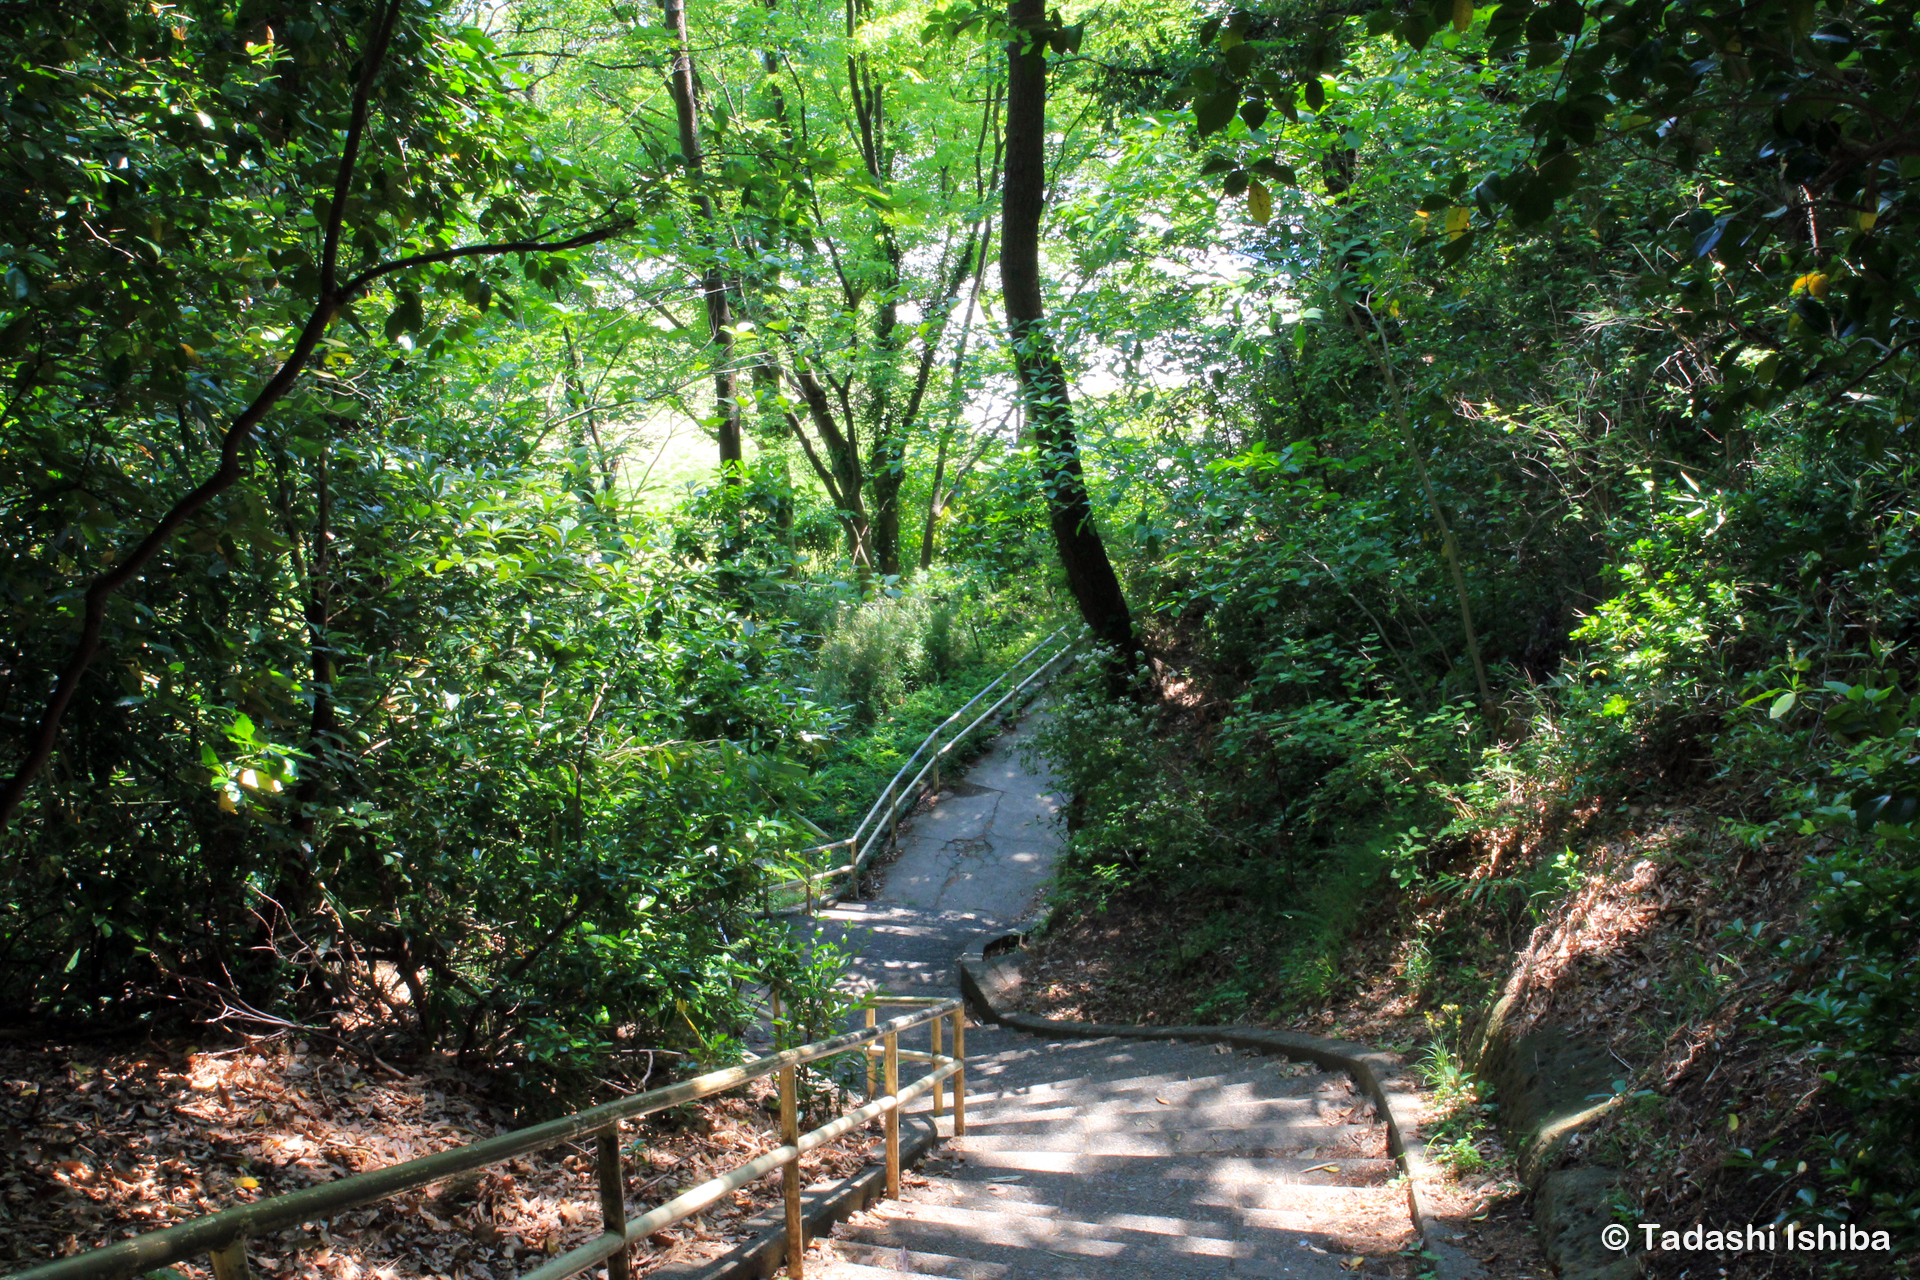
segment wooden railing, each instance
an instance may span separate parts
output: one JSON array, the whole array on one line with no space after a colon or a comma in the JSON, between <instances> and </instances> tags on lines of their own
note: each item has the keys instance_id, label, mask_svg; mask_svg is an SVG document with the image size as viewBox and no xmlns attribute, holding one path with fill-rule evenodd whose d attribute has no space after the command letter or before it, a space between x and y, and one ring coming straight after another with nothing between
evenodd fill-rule
<instances>
[{"instance_id":1,"label":"wooden railing","mask_svg":"<svg viewBox=\"0 0 1920 1280\"><path fill-rule=\"evenodd\" d=\"M838 892L820 893L815 886L845 877L852 883L884 841L891 841L901 815L930 792L939 791L942 763L971 733L1070 659L1086 636L1086 629L1063 626L1048 635L931 731L886 786L849 837L801 851L797 856L809 862L832 857L843 850L847 860L805 877L766 886L769 911L813 910L838 898ZM953 729L973 708L1044 651L1047 655L1022 679L963 727ZM775 906L773 896L798 892L799 900Z\"/></svg>"},{"instance_id":2,"label":"wooden railing","mask_svg":"<svg viewBox=\"0 0 1920 1280\"><path fill-rule=\"evenodd\" d=\"M639 1241L709 1207L722 1197L777 1170L783 1170L789 1275L804 1275L799 1158L878 1118L884 1121L887 1195L899 1196L901 1107L931 1090L936 1117L943 1112L942 1085L953 1079L953 1131L965 1133L964 1012L960 1000L874 995L865 1000L867 1027L760 1058L504 1135L230 1209L19 1272L11 1280L125 1280L205 1253L218 1280L248 1280L248 1237L325 1219L451 1177L588 1136L596 1142L602 1231L597 1237L524 1274L519 1280L566 1280L604 1263L607 1280L630 1280L629 1250ZM620 1141L621 1123L730 1090L777 1072L781 1145L630 1219ZM855 1052L865 1057L869 1101L802 1135L797 1127L796 1074L800 1066ZM930 1051L923 1053L899 1048L901 1032L930 1026ZM898 1070L901 1060L928 1063L928 1074L902 1088ZM915 1011L880 1024L874 1009L884 1005L915 1007ZM943 1054L943 1026L951 1021L953 1054Z\"/></svg>"}]
</instances>

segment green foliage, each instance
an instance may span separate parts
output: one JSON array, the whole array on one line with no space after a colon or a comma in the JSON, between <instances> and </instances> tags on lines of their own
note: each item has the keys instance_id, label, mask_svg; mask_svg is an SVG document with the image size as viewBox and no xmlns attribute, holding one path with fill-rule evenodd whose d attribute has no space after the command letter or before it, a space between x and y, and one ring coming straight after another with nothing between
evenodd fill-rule
<instances>
[{"instance_id":1,"label":"green foliage","mask_svg":"<svg viewBox=\"0 0 1920 1280\"><path fill-rule=\"evenodd\" d=\"M1705 558L1698 534L1721 505L1709 499L1695 499L1676 520L1656 520L1656 535L1635 540L1615 570L1615 593L1599 604L1569 638L1587 648L1582 679L1567 682L1563 703L1566 713L1584 718L1584 738L1599 764L1616 764L1632 756L1672 756L1727 711L1726 692L1736 677L1728 658L1745 627L1739 585Z\"/></svg>"},{"instance_id":2,"label":"green foliage","mask_svg":"<svg viewBox=\"0 0 1920 1280\"><path fill-rule=\"evenodd\" d=\"M1457 1174L1472 1174L1486 1170L1488 1162L1479 1144L1490 1135L1493 1103L1485 1100L1485 1085L1476 1079L1460 1053L1465 1039L1460 1009L1452 1005L1426 1015L1430 1041L1417 1062L1420 1075L1429 1092L1428 1104L1435 1117L1422 1127L1430 1155Z\"/></svg>"},{"instance_id":3,"label":"green foliage","mask_svg":"<svg viewBox=\"0 0 1920 1280\"><path fill-rule=\"evenodd\" d=\"M888 701L842 702L855 726L824 753L811 780L812 797L803 811L809 819L838 836L850 831L886 784L931 731L1054 628L1044 623L1052 608L1022 588L998 589L950 573L916 582L897 596L883 596L865 605L842 605L858 621L852 633L829 632L819 648L812 680L823 688L847 687L842 661L860 644L872 645L864 671L890 671L906 686L897 652L881 647L874 634L890 627L906 631L902 645L918 651L923 664L917 681ZM949 769L961 767L995 729L991 723L961 743L949 756ZM888 686L876 679L868 689L881 691Z\"/></svg>"},{"instance_id":4,"label":"green foliage","mask_svg":"<svg viewBox=\"0 0 1920 1280\"><path fill-rule=\"evenodd\" d=\"M819 654L821 696L834 702L853 706L866 719L898 705L911 690L940 680L952 671L957 655L953 632L953 606L923 590L889 587L874 600L844 604L831 621Z\"/></svg>"},{"instance_id":5,"label":"green foliage","mask_svg":"<svg viewBox=\"0 0 1920 1280\"><path fill-rule=\"evenodd\" d=\"M1805 810L1787 819L1805 833L1821 831L1838 840L1835 849L1809 860L1806 873L1814 892L1809 927L1778 942L1779 962L1818 974L1818 979L1790 995L1764 1023L1786 1046L1810 1052L1834 1098L1850 1115L1847 1131L1822 1134L1815 1187L1798 1186L1797 1199L1811 1215L1831 1220L1857 1220L1869 1206L1874 1226L1891 1230L1897 1242L1920 1240L1920 1167L1916 1167L1910 1136L1920 1121L1920 1074L1913 1071L1914 1027L1920 1013L1914 940L1920 917L1920 827L1915 826L1915 727L1904 723L1888 733L1862 737L1836 760L1830 783L1809 793ZM1757 1177L1791 1177L1776 1158L1746 1151ZM1843 693L1833 703L1839 709L1859 705Z\"/></svg>"}]
</instances>

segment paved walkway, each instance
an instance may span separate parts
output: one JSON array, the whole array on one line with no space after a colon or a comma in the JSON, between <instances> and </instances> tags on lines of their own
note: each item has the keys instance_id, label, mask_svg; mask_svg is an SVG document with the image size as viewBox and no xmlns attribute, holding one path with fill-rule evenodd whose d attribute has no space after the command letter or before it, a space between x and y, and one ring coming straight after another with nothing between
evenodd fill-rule
<instances>
[{"instance_id":1,"label":"paved walkway","mask_svg":"<svg viewBox=\"0 0 1920 1280\"><path fill-rule=\"evenodd\" d=\"M1152 1280L1244 1276L1331 1280L1408 1275L1400 1250L1411 1234L1382 1131L1345 1079L1283 1062L1175 1042L1054 1041L984 1025L968 1030L968 1134L945 1143L899 1201L885 1201L835 1229L832 1262L808 1266L811 1280L859 1280L901 1272L979 1280ZM1036 911L1061 849L1056 782L1046 771L1029 772L1020 757L1045 718L1039 711L1010 733L901 833L901 851L874 898L823 911L812 927L816 938L835 941L854 954L848 985L900 994L957 995L957 957L988 933L1013 931Z\"/></svg>"},{"instance_id":2,"label":"paved walkway","mask_svg":"<svg viewBox=\"0 0 1920 1280\"><path fill-rule=\"evenodd\" d=\"M960 780L949 781L931 807L913 818L899 833L900 856L880 873L881 888L872 900L846 902L818 914L815 937L837 943L854 954L848 985L859 991L879 989L896 994L957 994L957 957L989 931L1010 932L1037 912L1064 840L1055 816L1063 803L1049 771L1029 771L1021 757L1046 719L1044 710L1029 714L1014 731L1003 734Z\"/></svg>"}]
</instances>

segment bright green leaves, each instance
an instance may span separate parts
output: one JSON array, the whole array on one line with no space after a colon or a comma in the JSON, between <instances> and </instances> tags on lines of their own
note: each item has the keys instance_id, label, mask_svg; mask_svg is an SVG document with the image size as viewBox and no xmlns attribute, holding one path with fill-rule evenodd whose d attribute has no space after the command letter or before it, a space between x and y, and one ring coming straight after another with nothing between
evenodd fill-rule
<instances>
[{"instance_id":1,"label":"bright green leaves","mask_svg":"<svg viewBox=\"0 0 1920 1280\"><path fill-rule=\"evenodd\" d=\"M1002 43L1014 39L1016 34L1005 22L1006 6L979 5L969 0L957 0L954 4L934 8L928 13L921 31L921 40L950 42L970 34L990 43ZM1058 55L1078 53L1086 36L1086 23L1064 24L1059 9L1051 10L1045 24L1025 34L1025 39L1038 39L1048 51Z\"/></svg>"},{"instance_id":2,"label":"bright green leaves","mask_svg":"<svg viewBox=\"0 0 1920 1280\"><path fill-rule=\"evenodd\" d=\"M920 35L924 41L952 41L969 34L989 43L1003 43L1013 37L1005 22L1005 5L981 5L969 0L957 0L951 5L930 9Z\"/></svg>"}]
</instances>

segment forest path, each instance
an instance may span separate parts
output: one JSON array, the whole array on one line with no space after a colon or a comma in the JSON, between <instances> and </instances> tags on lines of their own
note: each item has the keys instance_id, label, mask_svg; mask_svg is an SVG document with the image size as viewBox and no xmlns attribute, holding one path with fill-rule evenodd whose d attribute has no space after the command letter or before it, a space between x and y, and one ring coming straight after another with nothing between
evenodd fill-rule
<instances>
[{"instance_id":1,"label":"forest path","mask_svg":"<svg viewBox=\"0 0 1920 1280\"><path fill-rule=\"evenodd\" d=\"M1211 1045L1117 1040L1054 1041L992 1025L967 1031L968 1128L965 1137L952 1138L950 1115L935 1122L947 1140L897 1200L882 1201L837 1227L809 1277L848 1280L905 1272L989 1280L1156 1280L1240 1276L1327 1280L1408 1275L1403 1249L1412 1235L1382 1128L1345 1077ZM1035 911L1065 842L1056 816L1065 799L1050 772L1025 767L1022 750L1045 723L1045 709L1028 716L900 833L900 857L883 871L877 896L824 910L811 925L814 939L835 941L853 954L847 985L894 994L948 996L958 992L958 956L992 932L1015 932Z\"/></svg>"},{"instance_id":2,"label":"forest path","mask_svg":"<svg viewBox=\"0 0 1920 1280\"><path fill-rule=\"evenodd\" d=\"M1055 816L1065 801L1050 770L1028 770L1022 752L1046 723L1047 711L1041 706L1006 733L958 779L945 784L931 806L900 829L898 857L880 872L881 888L871 900L848 900L818 913L813 926L814 938L841 946L853 956L846 985L857 991L882 990L898 995L951 995L958 991L957 957L989 930L1014 931L1035 912L1065 842Z\"/></svg>"}]
</instances>

